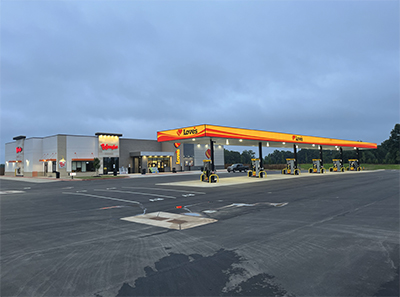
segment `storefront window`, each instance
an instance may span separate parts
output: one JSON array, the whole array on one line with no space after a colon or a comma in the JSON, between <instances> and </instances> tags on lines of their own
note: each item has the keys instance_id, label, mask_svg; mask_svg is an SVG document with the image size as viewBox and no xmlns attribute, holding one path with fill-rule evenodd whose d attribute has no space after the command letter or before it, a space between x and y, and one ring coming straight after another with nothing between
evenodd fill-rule
<instances>
[{"instance_id":1,"label":"storefront window","mask_svg":"<svg viewBox=\"0 0 400 297\"><path fill-rule=\"evenodd\" d=\"M148 159L148 168L157 168L159 172L163 172L164 171L166 167L170 167L170 158L168 157L162 157L158 158L150 157Z\"/></svg>"},{"instance_id":2,"label":"storefront window","mask_svg":"<svg viewBox=\"0 0 400 297\"><path fill-rule=\"evenodd\" d=\"M107 171L108 172L113 172L114 168L118 171L119 169L119 158L117 157L104 157L103 160L103 168L105 175Z\"/></svg>"},{"instance_id":3,"label":"storefront window","mask_svg":"<svg viewBox=\"0 0 400 297\"><path fill-rule=\"evenodd\" d=\"M94 172L95 170L93 165L93 161L72 161L72 172Z\"/></svg>"}]
</instances>

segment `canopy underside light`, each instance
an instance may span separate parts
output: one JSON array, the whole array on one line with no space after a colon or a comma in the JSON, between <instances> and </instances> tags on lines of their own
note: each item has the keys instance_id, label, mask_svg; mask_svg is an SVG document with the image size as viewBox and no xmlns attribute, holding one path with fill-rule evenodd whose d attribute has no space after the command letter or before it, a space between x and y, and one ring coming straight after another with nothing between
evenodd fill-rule
<instances>
[{"instance_id":1,"label":"canopy underside light","mask_svg":"<svg viewBox=\"0 0 400 297\"><path fill-rule=\"evenodd\" d=\"M157 132L157 138L158 142L173 142L184 143L209 144L211 138L218 145L249 146L258 146L261 141L262 147L269 147L286 148L291 149L295 143L298 149L320 149L321 145L323 150L339 150L340 146L344 150L367 149L377 149L377 144L368 142L354 141L294 134L236 128L210 125L199 125L182 128Z\"/></svg>"}]
</instances>

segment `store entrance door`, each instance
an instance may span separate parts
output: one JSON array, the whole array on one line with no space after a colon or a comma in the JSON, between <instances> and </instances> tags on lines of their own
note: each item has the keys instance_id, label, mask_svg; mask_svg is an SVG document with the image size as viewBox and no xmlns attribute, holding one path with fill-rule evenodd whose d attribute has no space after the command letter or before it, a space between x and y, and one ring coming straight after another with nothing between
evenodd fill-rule
<instances>
[{"instance_id":1,"label":"store entrance door","mask_svg":"<svg viewBox=\"0 0 400 297\"><path fill-rule=\"evenodd\" d=\"M139 167L140 162L139 161L139 157L133 157L133 173L140 173L140 165Z\"/></svg>"},{"instance_id":2,"label":"store entrance door","mask_svg":"<svg viewBox=\"0 0 400 297\"><path fill-rule=\"evenodd\" d=\"M103 174L108 174L109 172L113 172L114 170L118 171L119 169L119 158L117 157L104 157L103 160Z\"/></svg>"}]
</instances>

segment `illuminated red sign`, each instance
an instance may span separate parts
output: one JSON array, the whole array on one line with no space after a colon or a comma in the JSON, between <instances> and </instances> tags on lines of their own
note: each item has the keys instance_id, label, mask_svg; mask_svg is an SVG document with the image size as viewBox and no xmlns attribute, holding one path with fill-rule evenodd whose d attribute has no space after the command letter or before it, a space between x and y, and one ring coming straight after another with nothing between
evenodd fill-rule
<instances>
[{"instance_id":1,"label":"illuminated red sign","mask_svg":"<svg viewBox=\"0 0 400 297\"><path fill-rule=\"evenodd\" d=\"M22 152L23 148L22 150L22 147L16 147L16 153L18 153Z\"/></svg>"},{"instance_id":2,"label":"illuminated red sign","mask_svg":"<svg viewBox=\"0 0 400 297\"><path fill-rule=\"evenodd\" d=\"M293 140L298 141L303 141L303 138L300 136L293 135L292 138Z\"/></svg>"},{"instance_id":3,"label":"illuminated red sign","mask_svg":"<svg viewBox=\"0 0 400 297\"><path fill-rule=\"evenodd\" d=\"M118 146L117 145L101 144L102 150L106 150L111 149L111 150L118 149Z\"/></svg>"},{"instance_id":4,"label":"illuminated red sign","mask_svg":"<svg viewBox=\"0 0 400 297\"><path fill-rule=\"evenodd\" d=\"M177 149L179 147L181 143L174 143L174 145Z\"/></svg>"},{"instance_id":5,"label":"illuminated red sign","mask_svg":"<svg viewBox=\"0 0 400 297\"><path fill-rule=\"evenodd\" d=\"M187 129L188 128L182 129L178 129L176 132L178 136L181 136L183 134L184 136L189 135L194 135L198 133L198 131L196 127L191 128Z\"/></svg>"}]
</instances>

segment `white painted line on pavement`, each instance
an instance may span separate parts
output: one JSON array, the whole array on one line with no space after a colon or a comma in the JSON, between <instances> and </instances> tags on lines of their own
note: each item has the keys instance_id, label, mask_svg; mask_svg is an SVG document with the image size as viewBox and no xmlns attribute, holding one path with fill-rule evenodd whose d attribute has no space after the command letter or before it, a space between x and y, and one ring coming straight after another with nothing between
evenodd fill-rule
<instances>
[{"instance_id":1,"label":"white painted line on pavement","mask_svg":"<svg viewBox=\"0 0 400 297\"><path fill-rule=\"evenodd\" d=\"M175 199L177 198L173 196L169 196L157 194L146 193L138 192L125 191L115 190L110 190L94 189L94 191L99 191L112 192L125 193L132 194L136 194L140 195L147 196L161 197L171 199Z\"/></svg>"},{"instance_id":2,"label":"white painted line on pavement","mask_svg":"<svg viewBox=\"0 0 400 297\"><path fill-rule=\"evenodd\" d=\"M25 191L13 190L7 190L5 191L0 191L1 196L3 194L16 194L25 193Z\"/></svg>"},{"instance_id":3,"label":"white painted line on pavement","mask_svg":"<svg viewBox=\"0 0 400 297\"><path fill-rule=\"evenodd\" d=\"M103 199L119 201L124 202L136 204L143 205L140 202L128 200L121 199L117 198L101 196L97 195L89 194L80 193L66 192L62 192L62 194L74 195L85 196L98 198Z\"/></svg>"},{"instance_id":4,"label":"white painted line on pavement","mask_svg":"<svg viewBox=\"0 0 400 297\"><path fill-rule=\"evenodd\" d=\"M157 190L165 191L180 192L186 193L203 194L207 194L204 192L189 191L183 190L168 189L162 188L155 188L139 187L121 187L123 188L140 189Z\"/></svg>"}]
</instances>

